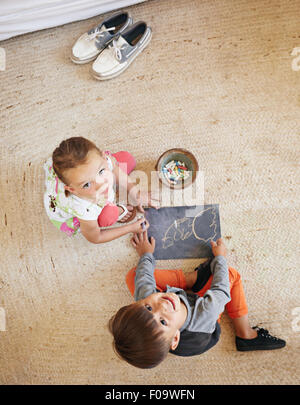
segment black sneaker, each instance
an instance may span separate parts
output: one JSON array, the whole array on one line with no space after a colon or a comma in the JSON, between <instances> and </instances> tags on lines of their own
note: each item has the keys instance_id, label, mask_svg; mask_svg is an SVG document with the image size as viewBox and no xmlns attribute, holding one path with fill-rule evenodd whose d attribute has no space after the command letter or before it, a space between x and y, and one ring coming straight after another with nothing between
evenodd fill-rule
<instances>
[{"instance_id":1,"label":"black sneaker","mask_svg":"<svg viewBox=\"0 0 300 405\"><path fill-rule=\"evenodd\" d=\"M256 329L258 336L253 339L244 339L236 336L236 347L238 351L243 351L264 350L271 350L283 348L287 343L283 340L278 338L270 335L268 331L262 328L256 326L252 329Z\"/></svg>"}]
</instances>

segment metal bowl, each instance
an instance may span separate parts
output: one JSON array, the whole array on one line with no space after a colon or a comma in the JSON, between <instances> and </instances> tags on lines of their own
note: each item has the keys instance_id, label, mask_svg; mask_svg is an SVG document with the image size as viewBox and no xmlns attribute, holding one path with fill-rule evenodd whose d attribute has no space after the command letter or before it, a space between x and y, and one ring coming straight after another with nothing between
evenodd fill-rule
<instances>
[{"instance_id":1,"label":"metal bowl","mask_svg":"<svg viewBox=\"0 0 300 405\"><path fill-rule=\"evenodd\" d=\"M164 184L172 189L181 189L186 187L190 185L195 181L199 167L198 163L194 155L190 152L184 149L179 148L176 148L165 151L159 158L156 164L155 168L158 174L160 181ZM163 169L171 160L179 161L183 162L189 171L191 172L189 177L184 180L178 180L175 184L164 174Z\"/></svg>"}]
</instances>

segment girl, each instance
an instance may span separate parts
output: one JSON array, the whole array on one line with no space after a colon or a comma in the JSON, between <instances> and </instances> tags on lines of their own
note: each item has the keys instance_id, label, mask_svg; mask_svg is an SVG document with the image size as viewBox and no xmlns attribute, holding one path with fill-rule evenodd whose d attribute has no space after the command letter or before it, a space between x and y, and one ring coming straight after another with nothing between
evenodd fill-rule
<instances>
[{"instance_id":1,"label":"girl","mask_svg":"<svg viewBox=\"0 0 300 405\"><path fill-rule=\"evenodd\" d=\"M51 221L56 227L70 236L76 234L79 229L88 241L96 244L110 241L131 232L141 232L149 227L148 221L144 224L145 218L139 219L132 223L108 229L100 229L104 227L108 227L118 222L129 222L134 218L136 211L135 206L140 212L144 212L143 205L159 208L159 203L157 199L151 197L151 193L142 193L137 190L136 184L131 181L128 175L135 167L136 163L132 155L124 151L113 154L100 151L94 143L82 137L74 137L63 141L44 165L46 176L46 191L44 197L44 204L48 215ZM130 205L115 204L115 186L126 191Z\"/></svg>"}]
</instances>

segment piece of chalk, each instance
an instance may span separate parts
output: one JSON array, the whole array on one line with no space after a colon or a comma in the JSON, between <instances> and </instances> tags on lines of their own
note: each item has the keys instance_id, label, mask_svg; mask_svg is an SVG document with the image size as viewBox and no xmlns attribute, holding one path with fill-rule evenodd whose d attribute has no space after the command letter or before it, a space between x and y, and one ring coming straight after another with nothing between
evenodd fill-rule
<instances>
[{"instance_id":1,"label":"piece of chalk","mask_svg":"<svg viewBox=\"0 0 300 405\"><path fill-rule=\"evenodd\" d=\"M143 230L146 228L146 221L145 221L141 223L141 226Z\"/></svg>"},{"instance_id":2,"label":"piece of chalk","mask_svg":"<svg viewBox=\"0 0 300 405\"><path fill-rule=\"evenodd\" d=\"M184 181L185 180L190 176L191 172L187 168L185 163L178 160L173 160L169 162L162 168L163 173L170 183L175 184L176 184L180 181Z\"/></svg>"}]
</instances>

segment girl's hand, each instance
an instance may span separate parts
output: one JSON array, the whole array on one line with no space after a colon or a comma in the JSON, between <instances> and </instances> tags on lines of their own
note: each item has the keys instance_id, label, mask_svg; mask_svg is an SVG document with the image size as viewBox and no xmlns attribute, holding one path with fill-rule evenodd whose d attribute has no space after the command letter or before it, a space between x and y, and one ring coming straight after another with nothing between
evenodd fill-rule
<instances>
[{"instance_id":1,"label":"girl's hand","mask_svg":"<svg viewBox=\"0 0 300 405\"><path fill-rule=\"evenodd\" d=\"M131 240L131 242L133 246L136 250L139 255L139 256L143 256L146 253L153 253L155 249L155 240L153 236L149 242L147 231L143 232L138 234L135 234Z\"/></svg>"},{"instance_id":2,"label":"girl's hand","mask_svg":"<svg viewBox=\"0 0 300 405\"><path fill-rule=\"evenodd\" d=\"M147 230L149 227L150 226L148 221L144 217L142 218L137 220L133 223L129 225L131 225L131 232L136 233L141 233Z\"/></svg>"}]
</instances>

